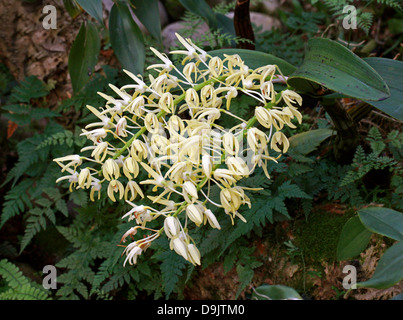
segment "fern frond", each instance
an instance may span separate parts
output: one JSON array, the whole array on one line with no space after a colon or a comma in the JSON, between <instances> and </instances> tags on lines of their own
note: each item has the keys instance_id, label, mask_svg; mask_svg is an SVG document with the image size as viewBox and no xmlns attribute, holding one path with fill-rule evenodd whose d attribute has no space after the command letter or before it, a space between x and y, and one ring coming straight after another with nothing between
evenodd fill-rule
<instances>
[{"instance_id":1,"label":"fern frond","mask_svg":"<svg viewBox=\"0 0 403 320\"><path fill-rule=\"evenodd\" d=\"M31 101L31 99L37 99L46 96L49 92L49 91L43 82L34 76L30 76L21 81L18 86L14 87L11 93L10 100L9 102L15 103L16 102L20 102L29 104Z\"/></svg>"},{"instance_id":2,"label":"fern frond","mask_svg":"<svg viewBox=\"0 0 403 320\"><path fill-rule=\"evenodd\" d=\"M367 34L368 34L373 23L373 14L369 12L363 12L358 15L358 17L359 17L357 25L360 28Z\"/></svg>"},{"instance_id":3,"label":"fern frond","mask_svg":"<svg viewBox=\"0 0 403 320\"><path fill-rule=\"evenodd\" d=\"M68 130L64 130L66 131L58 132L48 137L36 147L36 150L39 150L45 147L51 146L67 144L70 148L73 145L74 141L73 133Z\"/></svg>"},{"instance_id":4,"label":"fern frond","mask_svg":"<svg viewBox=\"0 0 403 320\"><path fill-rule=\"evenodd\" d=\"M14 289L21 287L28 284L29 283L28 279L24 276L17 266L10 262L6 259L2 259L1 261L0 259L0 274L10 287Z\"/></svg>"},{"instance_id":5,"label":"fern frond","mask_svg":"<svg viewBox=\"0 0 403 320\"><path fill-rule=\"evenodd\" d=\"M399 10L402 10L402 1L400 0L376 0L376 2L385 6Z\"/></svg>"},{"instance_id":6,"label":"fern frond","mask_svg":"<svg viewBox=\"0 0 403 320\"><path fill-rule=\"evenodd\" d=\"M27 220L26 222L27 224L24 235L21 241L20 249L20 253L22 252L35 236L38 233L43 229L44 231L46 228L46 223L45 212L48 210L44 210L37 207L35 207L29 211L30 215Z\"/></svg>"},{"instance_id":7,"label":"fern frond","mask_svg":"<svg viewBox=\"0 0 403 320\"><path fill-rule=\"evenodd\" d=\"M38 287L34 284L26 277L22 273L18 267L6 259L2 259L4 260L0 260L0 275L6 282L9 287L9 289L5 291L0 294L0 300L47 300L49 296L48 292Z\"/></svg>"},{"instance_id":8,"label":"fern frond","mask_svg":"<svg viewBox=\"0 0 403 320\"><path fill-rule=\"evenodd\" d=\"M32 207L31 201L28 194L28 191L33 184L33 180L29 179L25 179L18 184L5 195L4 199L5 201L3 205L3 209L1 215L0 230L4 224L11 218L20 214L26 210L26 208L31 209Z\"/></svg>"}]
</instances>

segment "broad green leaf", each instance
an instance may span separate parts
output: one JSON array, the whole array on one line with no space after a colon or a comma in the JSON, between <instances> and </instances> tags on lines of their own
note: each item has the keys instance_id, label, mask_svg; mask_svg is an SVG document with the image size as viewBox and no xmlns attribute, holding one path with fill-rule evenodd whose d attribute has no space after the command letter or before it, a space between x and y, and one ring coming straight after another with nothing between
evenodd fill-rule
<instances>
[{"instance_id":1,"label":"broad green leaf","mask_svg":"<svg viewBox=\"0 0 403 320\"><path fill-rule=\"evenodd\" d=\"M347 221L343 228L341 232L337 249L337 259L340 261L350 259L360 254L368 245L372 232L365 228L357 215Z\"/></svg>"},{"instance_id":2,"label":"broad green leaf","mask_svg":"<svg viewBox=\"0 0 403 320\"><path fill-rule=\"evenodd\" d=\"M358 211L358 214L361 221L367 229L373 232L386 236L395 240L402 241L403 239L403 213L388 208L380 207L368 207L370 208L365 208Z\"/></svg>"},{"instance_id":3,"label":"broad green leaf","mask_svg":"<svg viewBox=\"0 0 403 320\"><path fill-rule=\"evenodd\" d=\"M100 40L98 31L94 24L89 21L83 23L69 53L68 67L74 92L77 93L88 81L98 60L98 55L100 51Z\"/></svg>"},{"instance_id":4,"label":"broad green leaf","mask_svg":"<svg viewBox=\"0 0 403 320\"><path fill-rule=\"evenodd\" d=\"M132 7L133 12L154 38L156 40L162 44L161 30L160 17L159 13L158 0L130 0Z\"/></svg>"},{"instance_id":5,"label":"broad green leaf","mask_svg":"<svg viewBox=\"0 0 403 320\"><path fill-rule=\"evenodd\" d=\"M196 0L198 1L190 0L179 0L182 5L189 11L201 17L206 20L209 27L213 29L217 29L218 24L216 16L214 12L205 0Z\"/></svg>"},{"instance_id":6,"label":"broad green leaf","mask_svg":"<svg viewBox=\"0 0 403 320\"><path fill-rule=\"evenodd\" d=\"M323 141L327 139L335 133L335 131L331 129L317 129L309 131L300 133L294 135L289 138L290 146L290 151L294 152L299 154L306 155L310 153L316 149Z\"/></svg>"},{"instance_id":7,"label":"broad green leaf","mask_svg":"<svg viewBox=\"0 0 403 320\"><path fill-rule=\"evenodd\" d=\"M94 18L101 24L103 25L103 15L102 0L76 0L83 9Z\"/></svg>"},{"instance_id":8,"label":"broad green leaf","mask_svg":"<svg viewBox=\"0 0 403 320\"><path fill-rule=\"evenodd\" d=\"M376 101L388 98L390 94L388 86L379 74L369 65L362 59L341 44L326 38L313 38L308 42L303 63L288 79L288 84L298 90L305 92L314 92L319 86L323 86L333 91L341 93L351 97L363 100Z\"/></svg>"},{"instance_id":9,"label":"broad green leaf","mask_svg":"<svg viewBox=\"0 0 403 320\"><path fill-rule=\"evenodd\" d=\"M302 300L302 298L295 289L282 285L262 285L255 289L252 295L252 300Z\"/></svg>"},{"instance_id":10,"label":"broad green leaf","mask_svg":"<svg viewBox=\"0 0 403 320\"><path fill-rule=\"evenodd\" d=\"M392 286L398 282L403 279L403 242L397 242L385 252L379 261L375 271L371 279L367 281L363 282L357 283L357 287L367 287L380 289L384 289L388 288Z\"/></svg>"},{"instance_id":11,"label":"broad green leaf","mask_svg":"<svg viewBox=\"0 0 403 320\"><path fill-rule=\"evenodd\" d=\"M136 74L143 74L144 70L145 56L144 39L141 31L133 19L127 4L120 4L118 5L115 3L112 8L110 14L109 23L110 41L116 56L119 60L124 68Z\"/></svg>"},{"instance_id":12,"label":"broad green leaf","mask_svg":"<svg viewBox=\"0 0 403 320\"><path fill-rule=\"evenodd\" d=\"M225 34L236 35L233 19L231 19L225 15L224 14L216 13L215 13L217 21L218 26L217 27L220 31L221 34Z\"/></svg>"},{"instance_id":13,"label":"broad green leaf","mask_svg":"<svg viewBox=\"0 0 403 320\"><path fill-rule=\"evenodd\" d=\"M393 60L394 59L378 58L373 57L371 58L366 58L364 59L374 70L380 74L388 86L390 90L390 97L384 100L380 101L365 101L369 104L391 116L403 122L403 83L402 79L403 71L403 61Z\"/></svg>"},{"instance_id":14,"label":"broad green leaf","mask_svg":"<svg viewBox=\"0 0 403 320\"><path fill-rule=\"evenodd\" d=\"M73 19L74 19L82 12L81 8L78 4L76 0L63 0L63 3L66 10Z\"/></svg>"},{"instance_id":15,"label":"broad green leaf","mask_svg":"<svg viewBox=\"0 0 403 320\"><path fill-rule=\"evenodd\" d=\"M273 64L278 66L283 74L287 76L288 75L295 71L295 67L286 61L273 55L266 53L252 50L242 49L220 49L218 50L212 50L207 53L213 56L218 56L224 59L224 54L232 55L234 54L238 54L249 68L253 69L270 64Z\"/></svg>"}]
</instances>

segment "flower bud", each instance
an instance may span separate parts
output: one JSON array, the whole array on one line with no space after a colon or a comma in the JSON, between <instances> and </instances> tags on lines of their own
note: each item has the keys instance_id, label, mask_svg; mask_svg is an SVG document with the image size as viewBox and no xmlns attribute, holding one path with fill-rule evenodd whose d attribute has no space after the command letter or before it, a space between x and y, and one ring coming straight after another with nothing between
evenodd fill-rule
<instances>
[{"instance_id":1,"label":"flower bud","mask_svg":"<svg viewBox=\"0 0 403 320\"><path fill-rule=\"evenodd\" d=\"M230 132L226 132L223 136L222 141L225 152L231 155L235 155L239 153L239 143L235 136L231 133Z\"/></svg>"},{"instance_id":2,"label":"flower bud","mask_svg":"<svg viewBox=\"0 0 403 320\"><path fill-rule=\"evenodd\" d=\"M80 187L81 188L89 188L91 185L92 177L88 168L86 168L81 170L79 175L78 178L78 184Z\"/></svg>"},{"instance_id":3,"label":"flower bud","mask_svg":"<svg viewBox=\"0 0 403 320\"><path fill-rule=\"evenodd\" d=\"M196 205L192 204L191 204L186 207L186 213L189 219L195 223L198 227L203 221L203 216L201 211Z\"/></svg>"},{"instance_id":4,"label":"flower bud","mask_svg":"<svg viewBox=\"0 0 403 320\"><path fill-rule=\"evenodd\" d=\"M200 265L200 253L196 246L192 244L188 244L187 246L188 260L194 265Z\"/></svg>"},{"instance_id":5,"label":"flower bud","mask_svg":"<svg viewBox=\"0 0 403 320\"><path fill-rule=\"evenodd\" d=\"M182 188L185 200L188 202L194 202L198 197L197 190L194 184L190 181L185 181ZM189 194L192 198L193 199L189 199Z\"/></svg>"},{"instance_id":6,"label":"flower bud","mask_svg":"<svg viewBox=\"0 0 403 320\"><path fill-rule=\"evenodd\" d=\"M164 223L164 229L167 236L169 238L177 237L179 235L180 229L180 223L178 219L175 217L169 216L165 218Z\"/></svg>"},{"instance_id":7,"label":"flower bud","mask_svg":"<svg viewBox=\"0 0 403 320\"><path fill-rule=\"evenodd\" d=\"M188 260L188 257L186 245L183 240L178 237L174 237L176 238L171 239L170 246L171 250L173 249L177 254L181 255L184 259Z\"/></svg>"},{"instance_id":8,"label":"flower bud","mask_svg":"<svg viewBox=\"0 0 403 320\"><path fill-rule=\"evenodd\" d=\"M210 209L204 211L204 222L205 224L207 220L208 221L211 227L214 228L221 229L221 228L215 216Z\"/></svg>"},{"instance_id":9,"label":"flower bud","mask_svg":"<svg viewBox=\"0 0 403 320\"><path fill-rule=\"evenodd\" d=\"M203 155L202 158L202 167L203 173L204 173L206 177L210 177L211 175L213 165L212 163L212 159L210 155Z\"/></svg>"}]
</instances>

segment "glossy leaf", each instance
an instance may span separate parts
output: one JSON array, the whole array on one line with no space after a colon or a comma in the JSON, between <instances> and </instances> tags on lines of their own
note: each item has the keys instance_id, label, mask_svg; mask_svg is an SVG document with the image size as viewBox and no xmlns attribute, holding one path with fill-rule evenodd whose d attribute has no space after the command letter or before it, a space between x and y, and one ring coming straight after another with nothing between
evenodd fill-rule
<instances>
[{"instance_id":1,"label":"glossy leaf","mask_svg":"<svg viewBox=\"0 0 403 320\"><path fill-rule=\"evenodd\" d=\"M372 232L370 231L363 225L358 216L355 216L347 221L342 230L339 239L337 250L337 259L340 261L350 259L360 254L368 245Z\"/></svg>"},{"instance_id":2,"label":"glossy leaf","mask_svg":"<svg viewBox=\"0 0 403 320\"><path fill-rule=\"evenodd\" d=\"M316 129L310 131L299 133L294 135L289 138L290 146L290 151L298 153L302 155L306 155L317 149L318 146L324 141L333 135L335 131L331 129Z\"/></svg>"},{"instance_id":3,"label":"glossy leaf","mask_svg":"<svg viewBox=\"0 0 403 320\"><path fill-rule=\"evenodd\" d=\"M379 74L369 65L362 59L341 44L326 38L314 38L309 40L302 65L292 74L288 80L288 84L297 89L303 92L313 92L321 86L325 87L333 91L341 93L348 96L363 100L376 101L388 98L390 94L388 86Z\"/></svg>"},{"instance_id":4,"label":"glossy leaf","mask_svg":"<svg viewBox=\"0 0 403 320\"><path fill-rule=\"evenodd\" d=\"M362 223L364 224L367 229L379 234L386 236L395 240L402 241L403 239L403 213L388 208L380 207L368 207L370 208L365 208L358 211L358 214Z\"/></svg>"},{"instance_id":5,"label":"glossy leaf","mask_svg":"<svg viewBox=\"0 0 403 320\"><path fill-rule=\"evenodd\" d=\"M130 0L132 7L134 13L141 22L147 29L156 41L162 43L161 31L161 27L158 3L157 0Z\"/></svg>"},{"instance_id":6,"label":"glossy leaf","mask_svg":"<svg viewBox=\"0 0 403 320\"><path fill-rule=\"evenodd\" d=\"M235 36L236 34L233 19L230 18L223 14L217 13L215 13L217 21L217 28L219 29L222 34L229 34Z\"/></svg>"},{"instance_id":7,"label":"glossy leaf","mask_svg":"<svg viewBox=\"0 0 403 320\"><path fill-rule=\"evenodd\" d=\"M66 10L73 19L75 19L82 11L81 7L78 4L76 0L63 0L63 3Z\"/></svg>"},{"instance_id":8,"label":"glossy leaf","mask_svg":"<svg viewBox=\"0 0 403 320\"><path fill-rule=\"evenodd\" d=\"M252 295L252 300L302 300L302 298L295 289L282 285L262 285L255 289Z\"/></svg>"},{"instance_id":9,"label":"glossy leaf","mask_svg":"<svg viewBox=\"0 0 403 320\"><path fill-rule=\"evenodd\" d=\"M101 24L103 24L103 15L102 0L76 0L83 9L94 18Z\"/></svg>"},{"instance_id":10,"label":"glossy leaf","mask_svg":"<svg viewBox=\"0 0 403 320\"><path fill-rule=\"evenodd\" d=\"M374 273L371 279L367 281L363 282L357 283L357 287L367 287L380 289L384 289L388 288L392 286L398 282L403 279L403 242L401 241L396 243L386 251L380 259L377 265Z\"/></svg>"},{"instance_id":11,"label":"glossy leaf","mask_svg":"<svg viewBox=\"0 0 403 320\"><path fill-rule=\"evenodd\" d=\"M83 23L69 53L68 66L73 89L76 94L88 81L98 60L98 56L100 51L100 40L97 28L94 24L89 21Z\"/></svg>"},{"instance_id":12,"label":"glossy leaf","mask_svg":"<svg viewBox=\"0 0 403 320\"><path fill-rule=\"evenodd\" d=\"M136 74L143 74L145 59L145 52L143 36L141 31L133 19L130 10L126 4L121 4L117 5L116 2L111 9L109 21L110 42L117 58L121 63L124 69L126 69Z\"/></svg>"},{"instance_id":13,"label":"glossy leaf","mask_svg":"<svg viewBox=\"0 0 403 320\"><path fill-rule=\"evenodd\" d=\"M402 79L403 71L403 61L396 60L383 58L376 58L372 57L363 59L376 71L380 74L385 81L389 88L391 93L390 97L384 100L380 101L365 101L370 104L376 108L397 119L403 122L403 83Z\"/></svg>"},{"instance_id":14,"label":"glossy leaf","mask_svg":"<svg viewBox=\"0 0 403 320\"><path fill-rule=\"evenodd\" d=\"M221 49L217 50L213 50L208 52L211 56L218 56L224 59L224 54L232 55L234 54L238 54L249 68L254 69L266 65L270 64L274 64L278 66L283 74L287 76L288 75L295 71L295 67L286 61L273 55L266 53L258 51L243 49Z\"/></svg>"}]
</instances>

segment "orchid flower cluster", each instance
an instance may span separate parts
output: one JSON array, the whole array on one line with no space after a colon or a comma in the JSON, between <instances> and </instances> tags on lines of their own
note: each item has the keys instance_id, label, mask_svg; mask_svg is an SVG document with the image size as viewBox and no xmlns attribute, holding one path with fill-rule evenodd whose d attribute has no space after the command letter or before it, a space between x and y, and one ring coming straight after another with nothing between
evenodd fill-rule
<instances>
[{"instance_id":1,"label":"orchid flower cluster","mask_svg":"<svg viewBox=\"0 0 403 320\"><path fill-rule=\"evenodd\" d=\"M100 199L102 190L106 189L107 195L111 201L124 200L132 207L122 218L137 222L122 237L123 244L129 236L133 241L126 246L123 253L126 257L124 263L136 264L138 256L150 246L152 242L164 233L170 241L170 248L194 265L200 265L200 253L188 231L188 224L194 224L199 227L208 223L213 228L221 229L219 222L214 213L208 206L222 208L232 221L237 218L246 222L238 210L243 204L251 207L252 203L244 191L249 189L236 183L251 175L257 167L261 167L268 178L267 161L277 161L268 151L272 149L280 154L286 152L290 142L281 130L284 126L295 127L291 120L295 118L300 124L303 118L297 109L302 103L302 97L288 87L280 92L275 92L274 83L279 82L286 83L286 79L276 65L267 65L251 70L238 55L211 56L190 41L176 34L185 49L170 52L185 56L182 63L183 68L176 67L167 55L151 48L162 63L149 66L158 76L149 75L149 84L140 76L124 70L134 83L118 88L110 83L110 88L116 93L115 97L99 93L107 101L102 108L86 106L99 120L86 126L82 133L93 143L82 149L79 154L54 159L66 174L56 181L68 180L71 189L89 189L91 200ZM241 93L252 97L256 100L255 115L246 121L231 112L231 100ZM223 114L233 117L237 124L231 128L224 128L217 123ZM217 185L220 191L218 204L209 198L211 185ZM156 219L162 219L159 229L148 228L147 223ZM134 242L134 236L140 228L148 235ZM141 181L137 178L142 171L149 177ZM150 206L141 203L146 196L149 200ZM144 194L148 184L151 194ZM259 129L254 124L260 124L263 128Z\"/></svg>"}]
</instances>

